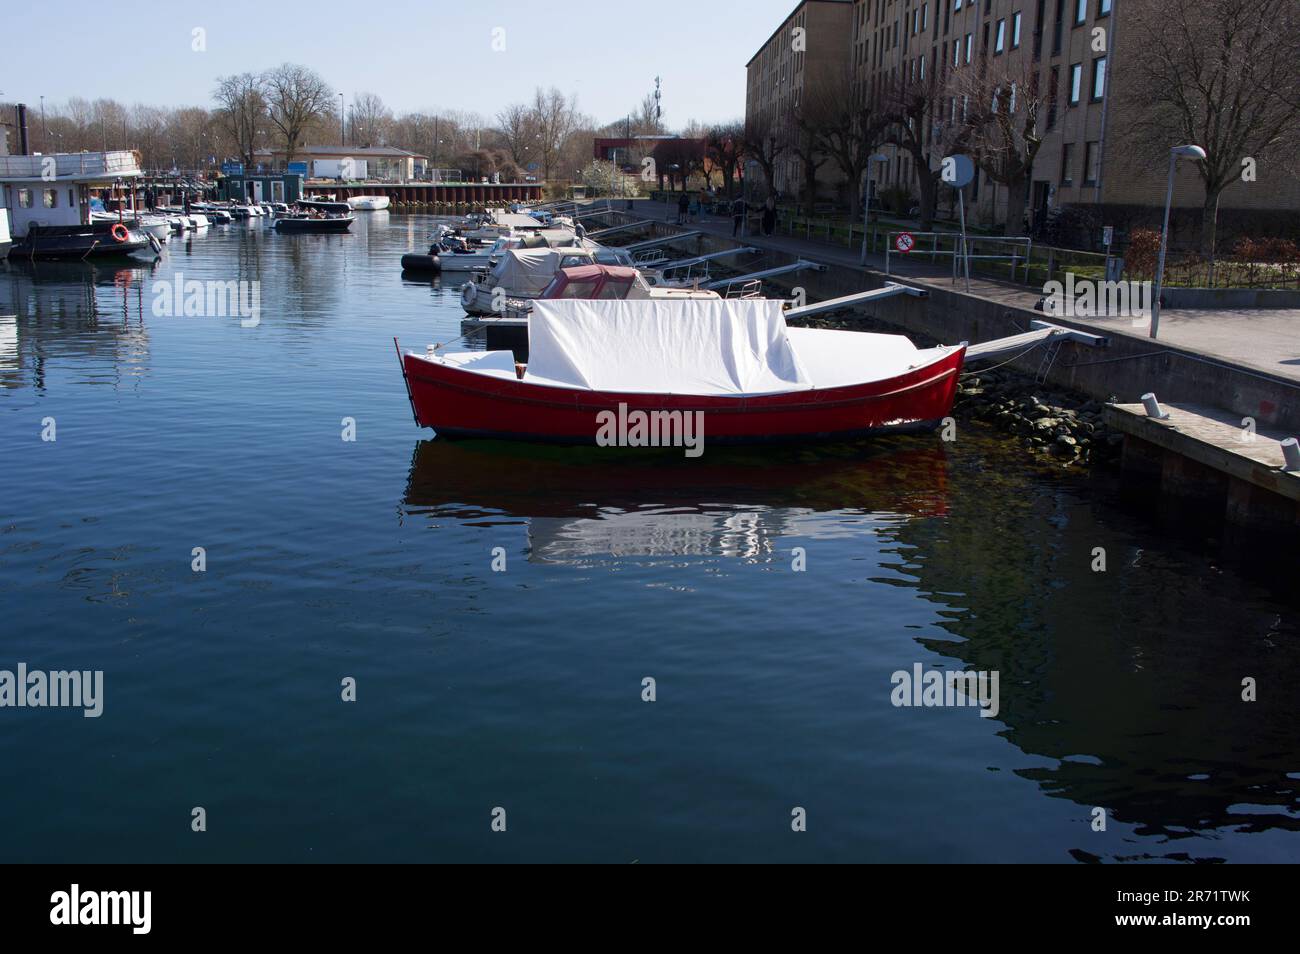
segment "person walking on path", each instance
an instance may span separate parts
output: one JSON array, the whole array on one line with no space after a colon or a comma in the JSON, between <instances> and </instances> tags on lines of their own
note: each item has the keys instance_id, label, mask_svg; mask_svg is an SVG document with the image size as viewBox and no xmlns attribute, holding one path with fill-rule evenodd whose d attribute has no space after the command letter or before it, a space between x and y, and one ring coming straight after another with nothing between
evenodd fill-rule
<instances>
[{"instance_id":1,"label":"person walking on path","mask_svg":"<svg viewBox=\"0 0 1300 954\"><path fill-rule=\"evenodd\" d=\"M686 192L684 190L678 198L678 209L677 224L684 224L686 219L689 205L689 200Z\"/></svg>"},{"instance_id":2,"label":"person walking on path","mask_svg":"<svg viewBox=\"0 0 1300 954\"><path fill-rule=\"evenodd\" d=\"M761 222L763 236L772 236L776 221L776 207L774 197L768 196L764 204Z\"/></svg>"},{"instance_id":3,"label":"person walking on path","mask_svg":"<svg viewBox=\"0 0 1300 954\"><path fill-rule=\"evenodd\" d=\"M746 205L743 196L738 196L732 203L731 210L733 221L733 237L737 237L741 234L746 212Z\"/></svg>"}]
</instances>

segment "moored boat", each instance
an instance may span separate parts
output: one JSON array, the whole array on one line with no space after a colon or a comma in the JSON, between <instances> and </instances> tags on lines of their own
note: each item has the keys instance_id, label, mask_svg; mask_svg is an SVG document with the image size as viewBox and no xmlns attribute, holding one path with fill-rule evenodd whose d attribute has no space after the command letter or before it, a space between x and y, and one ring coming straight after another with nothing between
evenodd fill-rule
<instances>
[{"instance_id":1,"label":"moored boat","mask_svg":"<svg viewBox=\"0 0 1300 954\"><path fill-rule=\"evenodd\" d=\"M518 365L510 351L445 352L433 346L424 354L398 351L415 421L445 437L475 437L578 444L609 443L611 423L625 446L664 446L635 440L629 428L652 422L680 430L689 416L701 444L846 439L888 432L933 429L951 411L966 345L918 349L904 336L786 327L781 301L768 299L608 301L562 299L536 301L529 329L529 364Z\"/></svg>"},{"instance_id":2,"label":"moored boat","mask_svg":"<svg viewBox=\"0 0 1300 954\"><path fill-rule=\"evenodd\" d=\"M390 200L389 196L354 196L347 200L348 207L355 211L381 211L389 208Z\"/></svg>"},{"instance_id":3,"label":"moored boat","mask_svg":"<svg viewBox=\"0 0 1300 954\"><path fill-rule=\"evenodd\" d=\"M306 197L300 198L293 204L301 209L317 211L330 214L346 214L352 211L347 201L336 201L331 197L312 198Z\"/></svg>"},{"instance_id":4,"label":"moored boat","mask_svg":"<svg viewBox=\"0 0 1300 954\"><path fill-rule=\"evenodd\" d=\"M283 215L275 219L274 226L278 231L291 232L340 233L348 231L355 220L353 215L317 215L303 214L301 215Z\"/></svg>"}]
</instances>

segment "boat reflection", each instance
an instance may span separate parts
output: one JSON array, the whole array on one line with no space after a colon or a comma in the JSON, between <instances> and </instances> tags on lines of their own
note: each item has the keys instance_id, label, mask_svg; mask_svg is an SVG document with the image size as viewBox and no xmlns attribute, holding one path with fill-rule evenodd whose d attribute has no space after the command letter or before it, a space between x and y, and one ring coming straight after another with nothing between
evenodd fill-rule
<instances>
[{"instance_id":1,"label":"boat reflection","mask_svg":"<svg viewBox=\"0 0 1300 954\"><path fill-rule=\"evenodd\" d=\"M861 522L892 524L915 517L941 516L946 510L946 459L942 445L929 436L823 447L717 448L692 461L671 452L592 448L563 448L484 441L469 442L421 441L415 448L404 500L407 512L471 520L526 519L533 562L568 562L594 556L719 556L758 560L773 558L780 538L862 531ZM832 510L860 514L854 531L814 518Z\"/></svg>"},{"instance_id":2,"label":"boat reflection","mask_svg":"<svg viewBox=\"0 0 1300 954\"><path fill-rule=\"evenodd\" d=\"M149 339L145 317L152 299L146 286L158 263L102 263L9 259L0 269L0 316L0 325L0 387L44 386L48 361L91 359L110 368L139 366L147 355Z\"/></svg>"}]
</instances>

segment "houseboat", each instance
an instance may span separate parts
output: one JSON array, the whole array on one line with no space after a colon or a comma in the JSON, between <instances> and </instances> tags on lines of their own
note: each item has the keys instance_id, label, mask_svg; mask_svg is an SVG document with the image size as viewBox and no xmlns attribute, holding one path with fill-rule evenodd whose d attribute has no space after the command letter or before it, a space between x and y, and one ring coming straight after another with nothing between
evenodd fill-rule
<instances>
[{"instance_id":1,"label":"houseboat","mask_svg":"<svg viewBox=\"0 0 1300 954\"><path fill-rule=\"evenodd\" d=\"M8 213L15 241L10 251L11 256L31 259L120 257L137 253L155 254L158 240L136 226L135 220L93 221L91 214L91 194L120 188L141 176L140 157L134 150L109 152L0 156L0 207Z\"/></svg>"}]
</instances>

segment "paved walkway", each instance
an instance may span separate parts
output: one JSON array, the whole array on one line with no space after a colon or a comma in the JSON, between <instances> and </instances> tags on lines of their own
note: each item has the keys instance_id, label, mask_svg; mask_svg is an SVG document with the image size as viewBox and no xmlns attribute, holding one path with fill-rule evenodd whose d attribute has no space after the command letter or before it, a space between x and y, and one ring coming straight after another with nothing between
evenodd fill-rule
<instances>
[{"instance_id":1,"label":"paved walkway","mask_svg":"<svg viewBox=\"0 0 1300 954\"><path fill-rule=\"evenodd\" d=\"M1161 312L1158 342L1151 342L1154 349L1162 342L1213 359L1232 363L1300 382L1300 309L1168 309ZM829 264L857 267L861 261L859 250L811 239L782 235L764 236L746 235L744 243ZM965 290L964 281L951 282L951 265L931 265L922 251L913 260L900 262L901 256L890 256L891 275L919 285L930 285L960 292ZM1031 310L1043 295L1035 289L972 276L969 289L972 295ZM1144 337L1149 335L1149 319L1101 318L1070 318L1072 323L1095 327L1104 333L1125 333ZM633 200L635 217L676 222L677 207L647 199ZM730 217L703 216L685 227L728 238L733 234ZM884 272L884 255L867 255L867 266L878 272Z\"/></svg>"}]
</instances>

